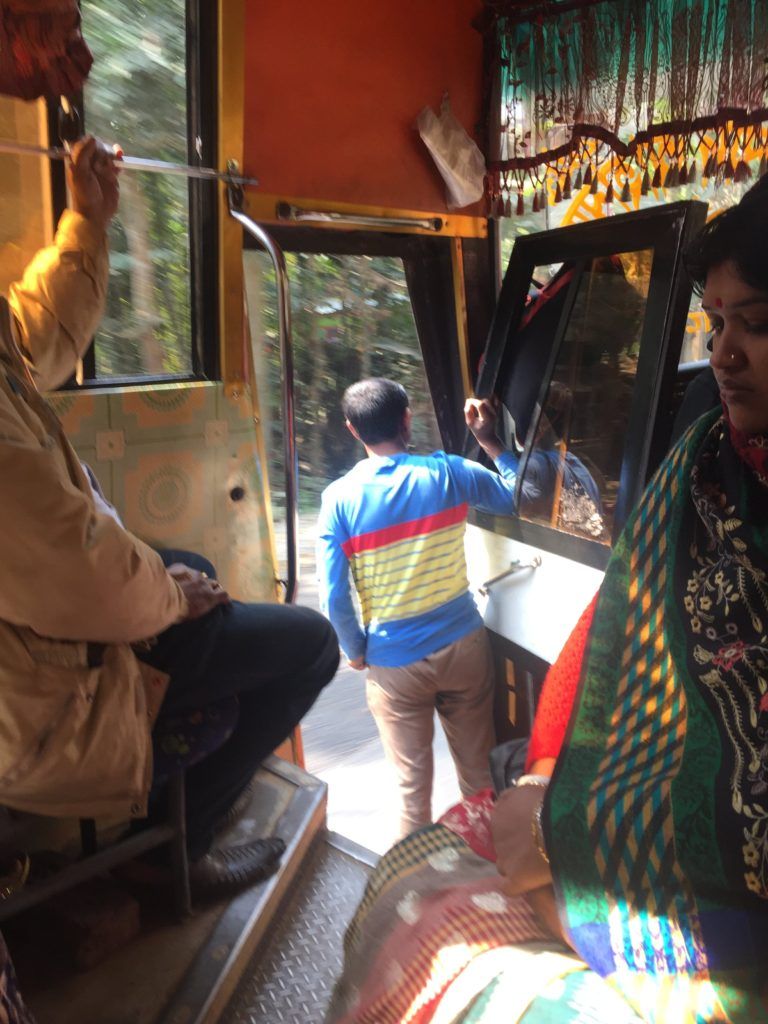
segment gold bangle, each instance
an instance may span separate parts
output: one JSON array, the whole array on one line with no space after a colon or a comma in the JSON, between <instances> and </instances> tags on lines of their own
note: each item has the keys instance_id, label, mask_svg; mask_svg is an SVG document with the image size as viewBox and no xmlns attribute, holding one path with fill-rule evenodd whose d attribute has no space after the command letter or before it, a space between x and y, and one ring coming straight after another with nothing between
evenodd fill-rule
<instances>
[{"instance_id":1,"label":"gold bangle","mask_svg":"<svg viewBox=\"0 0 768 1024\"><path fill-rule=\"evenodd\" d=\"M542 820L543 804L543 799L536 807L533 813L531 823L531 830L535 846L545 863L549 864L549 857L546 850L544 839Z\"/></svg>"}]
</instances>

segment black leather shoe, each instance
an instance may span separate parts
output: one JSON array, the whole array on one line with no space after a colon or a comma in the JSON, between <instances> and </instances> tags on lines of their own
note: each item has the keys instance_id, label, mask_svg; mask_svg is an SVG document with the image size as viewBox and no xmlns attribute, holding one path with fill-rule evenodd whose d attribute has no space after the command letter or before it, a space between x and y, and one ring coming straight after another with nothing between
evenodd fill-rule
<instances>
[{"instance_id":1,"label":"black leather shoe","mask_svg":"<svg viewBox=\"0 0 768 1024\"><path fill-rule=\"evenodd\" d=\"M285 849L284 840L277 838L266 838L213 850L190 865L189 873L192 896L194 900L209 900L216 899L265 879L275 872Z\"/></svg>"}]
</instances>

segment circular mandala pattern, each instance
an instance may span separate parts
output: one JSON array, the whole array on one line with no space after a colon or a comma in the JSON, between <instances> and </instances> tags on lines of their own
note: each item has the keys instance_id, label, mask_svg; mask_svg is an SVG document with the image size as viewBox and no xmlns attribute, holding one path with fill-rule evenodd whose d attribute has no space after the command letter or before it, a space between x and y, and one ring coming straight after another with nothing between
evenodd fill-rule
<instances>
[{"instance_id":1,"label":"circular mandala pattern","mask_svg":"<svg viewBox=\"0 0 768 1024\"><path fill-rule=\"evenodd\" d=\"M173 412L183 407L189 401L191 393L188 389L174 387L166 390L158 389L140 392L139 396L142 403L152 410L159 412Z\"/></svg>"},{"instance_id":2,"label":"circular mandala pattern","mask_svg":"<svg viewBox=\"0 0 768 1024\"><path fill-rule=\"evenodd\" d=\"M191 493L191 480L187 473L175 466L162 466L147 476L142 485L139 495L139 505L142 516L147 520L156 524L167 524L179 518L188 507Z\"/></svg>"}]
</instances>

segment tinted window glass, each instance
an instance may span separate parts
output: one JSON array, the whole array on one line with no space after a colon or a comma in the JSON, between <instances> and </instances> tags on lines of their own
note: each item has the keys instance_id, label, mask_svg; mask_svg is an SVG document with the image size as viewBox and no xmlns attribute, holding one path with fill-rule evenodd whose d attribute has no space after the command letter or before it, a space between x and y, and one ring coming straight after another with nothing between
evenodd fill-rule
<instances>
[{"instance_id":1,"label":"tinted window glass","mask_svg":"<svg viewBox=\"0 0 768 1024\"><path fill-rule=\"evenodd\" d=\"M554 331L566 316L565 329L539 416L528 427L527 446L529 453L520 488L520 515L532 521L609 544L638 359L653 254L651 249L589 260L580 275L577 267L564 265L543 290L529 299L522 329L532 333L538 330Z\"/></svg>"}]
</instances>

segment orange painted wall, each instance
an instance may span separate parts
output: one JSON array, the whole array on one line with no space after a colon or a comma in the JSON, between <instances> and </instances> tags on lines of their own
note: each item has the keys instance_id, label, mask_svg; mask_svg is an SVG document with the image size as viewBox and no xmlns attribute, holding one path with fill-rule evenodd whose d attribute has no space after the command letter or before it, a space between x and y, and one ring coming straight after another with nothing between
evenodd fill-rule
<instances>
[{"instance_id":1,"label":"orange painted wall","mask_svg":"<svg viewBox=\"0 0 768 1024\"><path fill-rule=\"evenodd\" d=\"M481 0L246 0L246 37L244 159L245 172L257 176L263 193L434 211L445 211L444 185L413 124L418 113L427 103L437 110L443 91L448 90L454 112L472 137L481 115L482 42L470 22L481 8Z\"/></svg>"}]
</instances>

